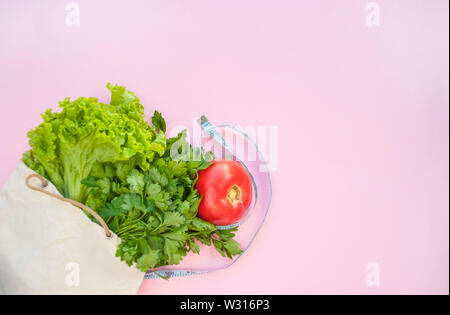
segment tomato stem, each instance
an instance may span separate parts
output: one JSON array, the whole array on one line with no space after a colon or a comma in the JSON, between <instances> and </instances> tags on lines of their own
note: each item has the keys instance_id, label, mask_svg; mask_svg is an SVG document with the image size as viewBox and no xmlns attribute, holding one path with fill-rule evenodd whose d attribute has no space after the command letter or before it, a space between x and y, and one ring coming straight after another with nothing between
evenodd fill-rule
<instances>
[{"instance_id":1,"label":"tomato stem","mask_svg":"<svg viewBox=\"0 0 450 315\"><path fill-rule=\"evenodd\" d=\"M232 205L235 205L239 203L243 203L242 202L241 194L242 196L242 191L240 187L236 185L233 185L229 190L227 196L227 198Z\"/></svg>"}]
</instances>

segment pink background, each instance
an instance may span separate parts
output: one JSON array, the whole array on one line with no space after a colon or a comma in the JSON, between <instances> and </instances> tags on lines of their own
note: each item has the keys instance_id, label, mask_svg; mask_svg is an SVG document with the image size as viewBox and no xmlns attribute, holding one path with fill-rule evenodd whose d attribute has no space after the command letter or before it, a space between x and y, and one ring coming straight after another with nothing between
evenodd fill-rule
<instances>
[{"instance_id":1,"label":"pink background","mask_svg":"<svg viewBox=\"0 0 450 315\"><path fill-rule=\"evenodd\" d=\"M273 202L266 222L249 251L230 269L201 276L145 281L139 293L150 294L338 294L449 293L449 41L449 2L442 0L379 1L381 26L372 29L365 25L365 1L269 1L257 0L99 1L77 0L81 10L79 27L66 27L65 22L65 1L45 0L0 0L0 185L4 183L27 147L26 131L40 122L39 114L65 97L95 96L107 102L106 82L122 83L139 95L149 114L156 108L164 113L169 125L190 125L193 118L205 113L216 123L279 126L279 167L273 174ZM366 264L372 260L380 264L380 287L366 287Z\"/></svg>"}]
</instances>

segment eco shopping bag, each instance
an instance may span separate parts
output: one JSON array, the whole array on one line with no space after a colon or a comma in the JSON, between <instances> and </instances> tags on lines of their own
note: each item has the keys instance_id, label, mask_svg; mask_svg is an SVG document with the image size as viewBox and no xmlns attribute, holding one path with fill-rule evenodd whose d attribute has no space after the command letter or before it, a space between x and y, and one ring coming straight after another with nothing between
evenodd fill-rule
<instances>
[{"instance_id":1,"label":"eco shopping bag","mask_svg":"<svg viewBox=\"0 0 450 315\"><path fill-rule=\"evenodd\" d=\"M50 182L44 187L38 177L28 178L33 172L21 162L10 177L0 193L0 293L5 294L135 294L141 285L144 274L137 269L129 267L114 255L121 239L107 229L91 221L81 209L69 203L30 188L34 187L61 196ZM108 231L111 236L107 238Z\"/></svg>"}]
</instances>

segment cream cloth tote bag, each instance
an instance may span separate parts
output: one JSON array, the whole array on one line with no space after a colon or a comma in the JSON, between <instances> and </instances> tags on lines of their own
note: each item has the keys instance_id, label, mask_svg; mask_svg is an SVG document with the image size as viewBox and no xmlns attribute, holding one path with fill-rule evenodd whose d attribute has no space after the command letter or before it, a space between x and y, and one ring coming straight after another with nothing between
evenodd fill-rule
<instances>
[{"instance_id":1,"label":"cream cloth tote bag","mask_svg":"<svg viewBox=\"0 0 450 315\"><path fill-rule=\"evenodd\" d=\"M54 186L28 168L21 162L8 180L0 193L0 294L136 294L142 282L144 274L134 267L130 268L116 257L115 253L120 240L114 233L110 232L106 225L102 226L92 222L80 208L71 204L69 200L62 198Z\"/></svg>"}]
</instances>

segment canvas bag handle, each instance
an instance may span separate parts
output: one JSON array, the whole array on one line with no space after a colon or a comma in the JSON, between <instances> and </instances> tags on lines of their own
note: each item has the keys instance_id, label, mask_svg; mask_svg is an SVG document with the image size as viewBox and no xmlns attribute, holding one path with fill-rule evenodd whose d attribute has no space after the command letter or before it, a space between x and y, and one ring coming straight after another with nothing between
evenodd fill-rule
<instances>
[{"instance_id":1,"label":"canvas bag handle","mask_svg":"<svg viewBox=\"0 0 450 315\"><path fill-rule=\"evenodd\" d=\"M105 232L107 238L111 238L112 234L104 220L94 211L88 207L76 201L66 198L60 196L56 194L46 191L44 188L48 186L48 181L39 174L32 174L26 177L26 183L27 187L35 191L38 191L47 194L47 195L62 201L67 202L71 204L76 207L80 208L92 215L100 224L103 228ZM38 187L31 185L30 181L32 178L36 178L40 180L43 186Z\"/></svg>"}]
</instances>

